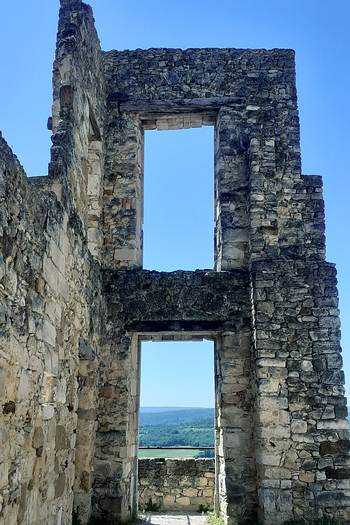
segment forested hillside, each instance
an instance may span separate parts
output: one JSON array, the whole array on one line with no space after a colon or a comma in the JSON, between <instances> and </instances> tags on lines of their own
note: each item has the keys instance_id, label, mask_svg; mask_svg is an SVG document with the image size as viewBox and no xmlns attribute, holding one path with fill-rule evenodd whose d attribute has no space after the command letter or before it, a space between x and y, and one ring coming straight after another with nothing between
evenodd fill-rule
<instances>
[{"instance_id":1,"label":"forested hillside","mask_svg":"<svg viewBox=\"0 0 350 525\"><path fill-rule=\"evenodd\" d=\"M156 409L150 407L140 408L140 420L139 443L139 447L169 447L184 446L199 447L214 447L214 409L210 408L173 408L167 407Z\"/></svg>"}]
</instances>

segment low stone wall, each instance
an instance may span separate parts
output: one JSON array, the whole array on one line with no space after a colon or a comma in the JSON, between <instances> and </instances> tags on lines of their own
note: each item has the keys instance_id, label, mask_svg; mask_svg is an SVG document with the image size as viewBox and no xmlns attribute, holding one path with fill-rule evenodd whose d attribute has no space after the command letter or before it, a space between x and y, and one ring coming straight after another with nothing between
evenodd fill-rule
<instances>
[{"instance_id":1,"label":"low stone wall","mask_svg":"<svg viewBox=\"0 0 350 525\"><path fill-rule=\"evenodd\" d=\"M212 509L214 504L215 464L214 459L157 459L139 459L138 466L139 509L144 510L177 510L198 511Z\"/></svg>"}]
</instances>

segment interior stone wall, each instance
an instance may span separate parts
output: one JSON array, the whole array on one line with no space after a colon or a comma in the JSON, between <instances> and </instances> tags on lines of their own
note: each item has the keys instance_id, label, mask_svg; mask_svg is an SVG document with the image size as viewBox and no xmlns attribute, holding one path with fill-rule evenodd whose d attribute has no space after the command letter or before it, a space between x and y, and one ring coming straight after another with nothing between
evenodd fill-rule
<instances>
[{"instance_id":1,"label":"interior stone wall","mask_svg":"<svg viewBox=\"0 0 350 525\"><path fill-rule=\"evenodd\" d=\"M78 433L80 417L84 419L82 403L85 395L92 400L92 410L97 409L94 394L94 379L90 380L88 392L81 381L82 374L79 349L87 339L92 351L97 357L99 303L96 299L97 288L91 284L99 282L99 270L94 264L81 236L79 225L58 200L48 180L28 179L2 137L0 143L1 227L1 355L0 362L1 424L0 468L1 476L0 499L0 521L1 525L24 524L71 524L73 505L72 488L79 469L75 466L81 462L83 441L90 454L80 472L88 485L91 471L91 432L82 440Z\"/></svg>"},{"instance_id":2,"label":"interior stone wall","mask_svg":"<svg viewBox=\"0 0 350 525\"><path fill-rule=\"evenodd\" d=\"M1 324L0 371L0 525L71 525L72 517L86 525L91 515L106 522L133 518L137 512L137 446L140 361L140 341L144 338L209 338L215 341L216 414L215 507L229 524L247 525L258 517L263 525L280 525L288 518L327 516L350 520L349 437L341 353L335 266L325 262L324 208L321 177L302 175L293 50L165 49L102 52L100 48L91 8L79 0L61 0L53 83L52 145L47 177L28 178L5 141L0 136L0 320ZM167 273L142 271L143 173L143 129L172 129L210 124L215 126L215 270Z\"/></svg>"},{"instance_id":3,"label":"interior stone wall","mask_svg":"<svg viewBox=\"0 0 350 525\"><path fill-rule=\"evenodd\" d=\"M87 213L87 166L89 145L92 140L101 141L101 136L97 136L98 122L102 123L100 109L104 105L103 80L98 68L99 52L91 9L80 2L62 2L61 6L54 74L53 116L49 123L53 131L51 157L47 177L28 177L4 140L0 139L1 231L1 282L0 291L2 315L0 373L1 422L0 489L0 523L4 525L66 525L71 524L73 514L80 511L83 518L88 519L90 512L90 496L96 413L96 374L99 348L100 288L100 269L87 247L88 218ZM73 511L74 493L77 507Z\"/></svg>"},{"instance_id":4,"label":"interior stone wall","mask_svg":"<svg viewBox=\"0 0 350 525\"><path fill-rule=\"evenodd\" d=\"M214 502L215 470L215 459L165 459L147 458L138 460L138 472L139 506L140 510L149 510L185 512L205 512L209 510L213 510Z\"/></svg>"},{"instance_id":5,"label":"interior stone wall","mask_svg":"<svg viewBox=\"0 0 350 525\"><path fill-rule=\"evenodd\" d=\"M96 448L94 495L94 513L110 520L116 511L128 514L136 497L137 465L135 461L137 445L137 413L139 381L139 340L162 332L162 340L186 336L191 340L191 334L214 339L216 348L218 385L217 394L217 433L232 444L222 443L218 451L221 466L218 475L222 480L216 485L222 487L220 502L226 501L226 478L232 487L232 493L236 498L244 500L251 514L255 512L256 493L252 472L253 453L249 445L245 451L234 447L235 439L242 441L244 433L252 431L249 423L252 419L248 389L247 396L242 396L242 391L250 382L250 334L251 314L248 273L240 270L222 273L207 271L185 272L157 272L141 270L105 270L103 287L107 310L102 329L101 350L101 383ZM244 490L238 488L241 479L247 480ZM229 394L230 384L237 393Z\"/></svg>"}]
</instances>

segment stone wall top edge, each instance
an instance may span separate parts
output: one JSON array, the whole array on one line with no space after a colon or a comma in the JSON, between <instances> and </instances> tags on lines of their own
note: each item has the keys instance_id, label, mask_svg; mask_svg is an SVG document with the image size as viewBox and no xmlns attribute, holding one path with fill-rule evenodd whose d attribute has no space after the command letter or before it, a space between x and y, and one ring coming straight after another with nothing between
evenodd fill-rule
<instances>
[{"instance_id":1,"label":"stone wall top edge","mask_svg":"<svg viewBox=\"0 0 350 525\"><path fill-rule=\"evenodd\" d=\"M50 177L46 175L44 176L38 176L28 177L28 182L31 187L37 189L35 190L42 189L46 189L50 188L54 180Z\"/></svg>"},{"instance_id":2,"label":"stone wall top edge","mask_svg":"<svg viewBox=\"0 0 350 525\"><path fill-rule=\"evenodd\" d=\"M305 268L309 271L322 268L336 273L336 263L314 258L263 258L251 261L249 269L237 269L226 271L218 272L214 270L197 270L193 271L183 270L178 270L170 272L138 269L116 269L102 268L102 272L103 280L106 286L112 284L114 280L119 281L121 280L134 281L138 279L153 280L188 280L193 279L204 280L211 279L219 281L227 281L236 280L240 282L244 281L249 278L250 273L263 270L268 271L278 268L282 269L291 268Z\"/></svg>"},{"instance_id":3,"label":"stone wall top edge","mask_svg":"<svg viewBox=\"0 0 350 525\"><path fill-rule=\"evenodd\" d=\"M106 56L127 56L129 55L133 57L137 56L141 57L143 56L159 54L160 55L185 54L211 54L215 55L220 54L228 54L239 57L247 55L266 57L265 58L278 56L289 59L294 61L295 57L295 50L290 48L274 48L270 49L262 48L238 48L230 47L226 48L214 47L202 48L151 48L143 49L139 48L132 50L128 49L120 50L115 49L106 51L103 49L102 54Z\"/></svg>"},{"instance_id":4,"label":"stone wall top edge","mask_svg":"<svg viewBox=\"0 0 350 525\"><path fill-rule=\"evenodd\" d=\"M76 11L83 10L89 12L89 14L93 14L92 6L86 3L81 0L60 0L60 8L63 12Z\"/></svg>"},{"instance_id":5,"label":"stone wall top edge","mask_svg":"<svg viewBox=\"0 0 350 525\"><path fill-rule=\"evenodd\" d=\"M321 175L307 174L302 174L302 178L305 185L316 187L322 187L323 185L323 178Z\"/></svg>"},{"instance_id":6,"label":"stone wall top edge","mask_svg":"<svg viewBox=\"0 0 350 525\"><path fill-rule=\"evenodd\" d=\"M199 105L204 105L199 101L205 99L209 105L213 105L212 97L237 97L241 99L229 103L264 106L283 101L288 100L288 107L296 107L295 68L295 55L293 50L256 50L228 48L191 48L184 50L178 49L155 48L146 50L102 52L108 104L112 101L110 94L117 95L117 102L132 101L144 102L147 106L147 101L171 101L184 99L193 106L196 98ZM226 104L224 100L215 101L220 106ZM146 107L141 107L141 112L150 110ZM287 115L281 115L283 121Z\"/></svg>"},{"instance_id":7,"label":"stone wall top edge","mask_svg":"<svg viewBox=\"0 0 350 525\"><path fill-rule=\"evenodd\" d=\"M4 138L0 130L0 162L4 162L6 166L10 169L12 168L22 175L23 179L27 180L28 177L23 167L18 158L15 154L12 149Z\"/></svg>"},{"instance_id":8,"label":"stone wall top edge","mask_svg":"<svg viewBox=\"0 0 350 525\"><path fill-rule=\"evenodd\" d=\"M29 213L34 217L36 212L35 205L39 205L42 213L46 209L55 210L56 217L61 217L63 209L62 204L53 190L51 186L54 181L48 176L43 176L29 177L18 159L0 132L0 166L4 171L3 176L7 187L7 191L11 192L15 188L15 194L17 198L21 194L23 199L22 203L27 207Z\"/></svg>"},{"instance_id":9,"label":"stone wall top edge","mask_svg":"<svg viewBox=\"0 0 350 525\"><path fill-rule=\"evenodd\" d=\"M152 276L174 276L213 275L223 275L228 276L237 275L245 275L248 273L247 270L241 269L237 269L221 271L219 272L215 270L209 269L183 270L163 271L133 268L103 268L104 274L108 276L117 275L133 275L140 274Z\"/></svg>"},{"instance_id":10,"label":"stone wall top edge","mask_svg":"<svg viewBox=\"0 0 350 525\"><path fill-rule=\"evenodd\" d=\"M82 0L60 0L60 5L63 6L67 6L78 5L83 3Z\"/></svg>"}]
</instances>

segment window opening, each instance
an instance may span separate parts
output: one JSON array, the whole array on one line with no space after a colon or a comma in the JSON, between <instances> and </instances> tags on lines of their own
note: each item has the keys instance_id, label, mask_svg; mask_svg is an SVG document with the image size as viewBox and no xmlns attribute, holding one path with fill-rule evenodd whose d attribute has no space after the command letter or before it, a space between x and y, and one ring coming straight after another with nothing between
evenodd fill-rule
<instances>
[{"instance_id":1,"label":"window opening","mask_svg":"<svg viewBox=\"0 0 350 525\"><path fill-rule=\"evenodd\" d=\"M144 268L162 271L209 269L213 269L214 247L214 188L213 163L214 148L213 125L200 128L166 131L145 131L145 170L144 237Z\"/></svg>"}]
</instances>

